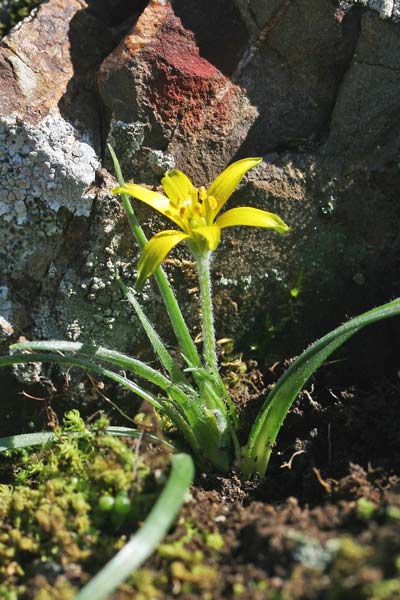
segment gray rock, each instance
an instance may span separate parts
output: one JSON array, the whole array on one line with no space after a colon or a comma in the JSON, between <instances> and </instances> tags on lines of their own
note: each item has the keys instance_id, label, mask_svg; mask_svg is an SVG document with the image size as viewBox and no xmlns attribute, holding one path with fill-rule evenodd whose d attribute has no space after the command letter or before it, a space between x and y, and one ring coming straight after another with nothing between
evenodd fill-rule
<instances>
[{"instance_id":1,"label":"gray rock","mask_svg":"<svg viewBox=\"0 0 400 600\"><path fill-rule=\"evenodd\" d=\"M14 333L13 327L12 326L4 317L0 316L0 343L11 338Z\"/></svg>"}]
</instances>

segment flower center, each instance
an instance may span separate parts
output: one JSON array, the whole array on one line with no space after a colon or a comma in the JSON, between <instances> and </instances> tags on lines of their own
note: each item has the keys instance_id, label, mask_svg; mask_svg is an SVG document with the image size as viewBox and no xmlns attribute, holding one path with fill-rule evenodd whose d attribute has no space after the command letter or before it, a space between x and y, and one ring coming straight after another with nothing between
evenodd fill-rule
<instances>
[{"instance_id":1,"label":"flower center","mask_svg":"<svg viewBox=\"0 0 400 600\"><path fill-rule=\"evenodd\" d=\"M198 189L193 189L192 195L186 199L180 202L177 208L179 216L182 221L182 228L186 230L196 228L202 226L212 225L215 214L214 212L217 207L217 202L215 198L207 195L206 188L203 186Z\"/></svg>"}]
</instances>

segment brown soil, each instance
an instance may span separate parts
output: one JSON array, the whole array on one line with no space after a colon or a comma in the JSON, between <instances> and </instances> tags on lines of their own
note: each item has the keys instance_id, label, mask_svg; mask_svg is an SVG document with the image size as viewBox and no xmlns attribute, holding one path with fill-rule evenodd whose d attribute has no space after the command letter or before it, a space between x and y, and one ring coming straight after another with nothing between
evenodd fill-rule
<instances>
[{"instance_id":1,"label":"brown soil","mask_svg":"<svg viewBox=\"0 0 400 600\"><path fill-rule=\"evenodd\" d=\"M184 506L177 525L147 564L113 595L113 600L204 599L236 598L262 600L320 599L335 600L400 600L400 420L400 385L395 371L388 377L381 376L379 385L347 385L342 390L336 381L347 380L334 364L324 368L297 400L283 428L265 481L241 482L234 472L229 478L198 473L191 498ZM256 368L246 375L246 386L238 385L237 390L243 422L250 424L265 396L265 390L287 365L278 366L272 371L265 369L264 379ZM47 413L42 406L34 410L44 421ZM94 397L85 408L90 413L99 399Z\"/></svg>"},{"instance_id":2,"label":"brown soil","mask_svg":"<svg viewBox=\"0 0 400 600\"><path fill-rule=\"evenodd\" d=\"M184 536L190 522L197 532L183 545L189 554L177 552L166 558L156 553L136 579L137 598L193 599L246 598L267 600L316 599L340 600L351 599L391 600L400 599L400 484L399 387L396 374L393 382L385 378L371 391L349 388L341 391L329 385L330 373L326 372L300 396L284 425L266 481L242 483L235 474L228 478L199 474L190 500L183 509L178 527L165 541L172 545ZM241 393L243 416L249 421L263 398ZM209 532L222 536L221 548L216 549L206 544ZM142 583L150 575L157 583L151 594ZM260 387L262 380L259 372L254 371L249 375L254 385ZM127 597L122 590L113 597L119 600ZM196 557L201 550L201 561Z\"/></svg>"}]
</instances>

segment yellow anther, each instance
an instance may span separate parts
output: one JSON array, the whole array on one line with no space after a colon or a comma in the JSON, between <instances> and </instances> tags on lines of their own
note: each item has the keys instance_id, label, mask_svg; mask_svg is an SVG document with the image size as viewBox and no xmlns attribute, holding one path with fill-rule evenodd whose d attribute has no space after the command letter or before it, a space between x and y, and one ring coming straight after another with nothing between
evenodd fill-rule
<instances>
[{"instance_id":1,"label":"yellow anther","mask_svg":"<svg viewBox=\"0 0 400 600\"><path fill-rule=\"evenodd\" d=\"M206 200L207 196L206 190L204 186L201 186L199 189L199 199L202 201Z\"/></svg>"},{"instance_id":2,"label":"yellow anther","mask_svg":"<svg viewBox=\"0 0 400 600\"><path fill-rule=\"evenodd\" d=\"M216 200L213 196L209 196L208 199L209 206L211 210L215 210L216 209L218 205Z\"/></svg>"}]
</instances>

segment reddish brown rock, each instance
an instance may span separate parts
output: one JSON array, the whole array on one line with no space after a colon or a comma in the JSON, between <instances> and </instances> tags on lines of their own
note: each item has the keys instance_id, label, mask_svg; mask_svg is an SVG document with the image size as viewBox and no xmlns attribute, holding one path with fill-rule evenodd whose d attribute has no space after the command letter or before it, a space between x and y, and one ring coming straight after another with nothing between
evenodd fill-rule
<instances>
[{"instance_id":1,"label":"reddish brown rock","mask_svg":"<svg viewBox=\"0 0 400 600\"><path fill-rule=\"evenodd\" d=\"M241 88L231 83L216 67L200 56L193 33L184 28L180 19L176 17L169 2L153 0L144 11L131 32L111 55L102 64L99 75L99 88L103 99L112 112L114 120L129 123L140 122L144 124L144 138L141 146L165 151L173 156L178 166L191 173L200 181L209 180L233 158L244 139L257 114Z\"/></svg>"},{"instance_id":2,"label":"reddish brown rock","mask_svg":"<svg viewBox=\"0 0 400 600\"><path fill-rule=\"evenodd\" d=\"M65 92L69 81L73 74L73 66L70 55L70 43L68 35L71 20L75 14L87 5L83 0L54 0L41 6L36 17L29 22L25 23L4 39L0 48L0 115L9 115L15 112L31 121L37 121L55 107ZM51 33L51 44L48 43Z\"/></svg>"}]
</instances>

